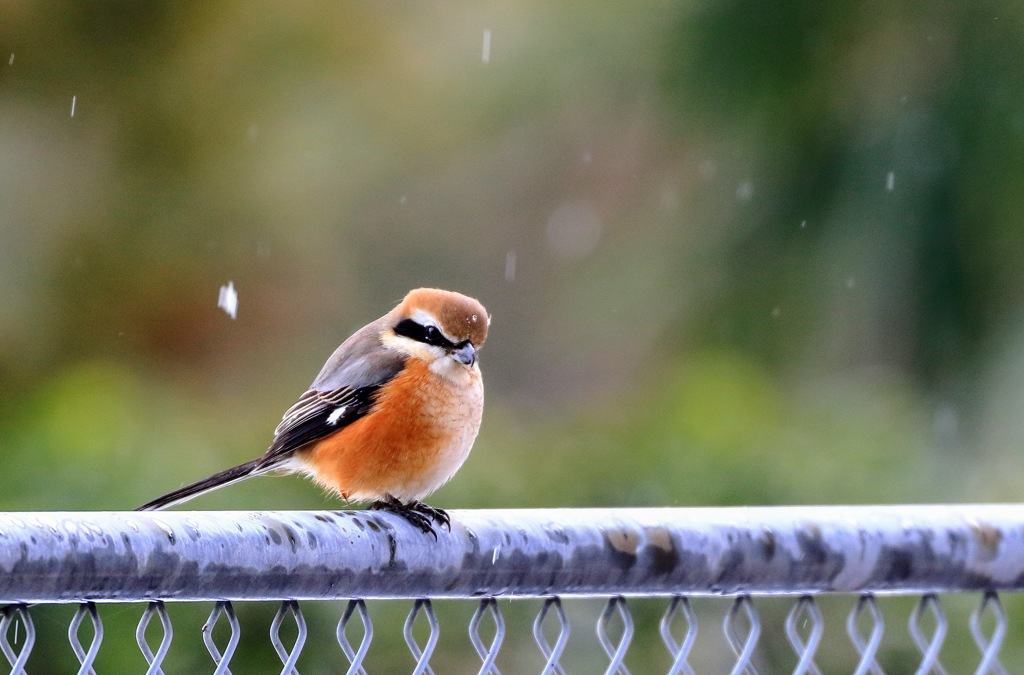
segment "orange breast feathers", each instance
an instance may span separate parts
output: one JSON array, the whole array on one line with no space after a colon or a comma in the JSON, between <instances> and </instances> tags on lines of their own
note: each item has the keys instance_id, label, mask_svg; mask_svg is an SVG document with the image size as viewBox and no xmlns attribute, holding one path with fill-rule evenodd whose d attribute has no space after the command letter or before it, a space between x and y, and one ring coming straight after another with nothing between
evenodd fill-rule
<instances>
[{"instance_id":1,"label":"orange breast feathers","mask_svg":"<svg viewBox=\"0 0 1024 675\"><path fill-rule=\"evenodd\" d=\"M473 368L466 382L457 382L431 371L421 360L410 358L402 372L379 390L374 411L334 434L319 440L298 452L296 457L320 485L337 492L345 500L372 501L393 497L403 501L422 499L448 481L463 463L468 455L479 430L483 407L483 386L479 371Z\"/></svg>"}]
</instances>

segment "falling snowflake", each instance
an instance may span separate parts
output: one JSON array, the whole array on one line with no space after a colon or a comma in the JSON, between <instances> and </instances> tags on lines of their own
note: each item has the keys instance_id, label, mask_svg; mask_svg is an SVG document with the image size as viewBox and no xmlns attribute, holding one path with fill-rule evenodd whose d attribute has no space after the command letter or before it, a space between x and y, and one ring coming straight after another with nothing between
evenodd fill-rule
<instances>
[{"instance_id":1,"label":"falling snowflake","mask_svg":"<svg viewBox=\"0 0 1024 675\"><path fill-rule=\"evenodd\" d=\"M225 285L220 287L219 292L218 302L217 306L222 309L233 319L237 319L238 295L231 280Z\"/></svg>"}]
</instances>

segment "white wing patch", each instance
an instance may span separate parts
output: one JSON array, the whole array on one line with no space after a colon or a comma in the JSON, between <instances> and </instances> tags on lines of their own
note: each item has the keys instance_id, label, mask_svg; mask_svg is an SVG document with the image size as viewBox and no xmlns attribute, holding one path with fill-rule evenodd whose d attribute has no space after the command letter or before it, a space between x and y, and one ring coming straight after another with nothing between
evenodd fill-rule
<instances>
[{"instance_id":1,"label":"white wing patch","mask_svg":"<svg viewBox=\"0 0 1024 675\"><path fill-rule=\"evenodd\" d=\"M327 418L327 424L333 426L337 424L339 419L343 416L346 411L348 406L342 406L335 409Z\"/></svg>"}]
</instances>

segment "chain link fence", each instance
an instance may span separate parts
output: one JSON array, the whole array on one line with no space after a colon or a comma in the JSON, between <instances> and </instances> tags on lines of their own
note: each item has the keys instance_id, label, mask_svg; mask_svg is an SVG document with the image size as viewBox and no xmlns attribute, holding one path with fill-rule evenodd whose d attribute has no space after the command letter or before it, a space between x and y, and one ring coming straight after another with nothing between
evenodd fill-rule
<instances>
[{"instance_id":1,"label":"chain link fence","mask_svg":"<svg viewBox=\"0 0 1024 675\"><path fill-rule=\"evenodd\" d=\"M453 529L435 541L391 514L371 512L0 513L0 648L13 672L71 672L76 658L79 671L236 672L588 672L875 673L1014 672L1024 663L1024 642L1010 634L1007 609L1024 581L1024 507L1014 505L474 511L453 512ZM253 627L272 615L268 629Z\"/></svg>"}]
</instances>

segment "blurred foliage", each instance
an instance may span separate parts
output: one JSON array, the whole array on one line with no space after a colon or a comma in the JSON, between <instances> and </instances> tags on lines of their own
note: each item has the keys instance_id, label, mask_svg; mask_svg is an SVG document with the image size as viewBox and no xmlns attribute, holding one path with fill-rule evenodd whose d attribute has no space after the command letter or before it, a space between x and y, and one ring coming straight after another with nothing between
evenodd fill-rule
<instances>
[{"instance_id":1,"label":"blurred foliage","mask_svg":"<svg viewBox=\"0 0 1024 675\"><path fill-rule=\"evenodd\" d=\"M1015 3L745 1L557 6L538 3L383 5L344 3L5 3L0 34L0 436L4 509L122 509L262 451L279 417L339 341L419 284L449 287L480 297L494 316L483 359L489 396L484 427L470 462L432 501L445 507L610 506L1015 500L1020 495L1024 392L1024 227L1024 19ZM337 506L301 479L259 480L205 498L196 508L313 508ZM217 288L231 279L241 294L236 322L216 308ZM492 34L490 59L481 54L483 30Z\"/></svg>"}]
</instances>

